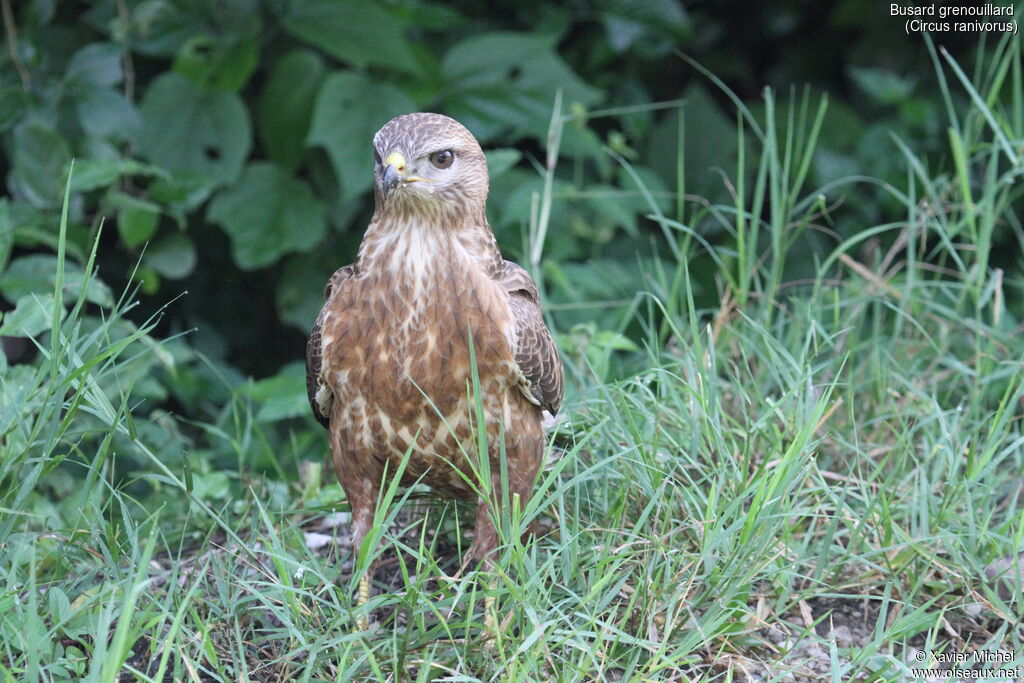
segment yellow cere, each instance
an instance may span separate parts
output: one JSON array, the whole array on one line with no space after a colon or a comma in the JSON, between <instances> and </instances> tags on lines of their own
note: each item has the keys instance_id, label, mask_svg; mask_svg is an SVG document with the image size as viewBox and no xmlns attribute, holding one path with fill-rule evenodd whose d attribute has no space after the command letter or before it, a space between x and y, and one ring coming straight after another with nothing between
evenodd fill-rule
<instances>
[{"instance_id":1,"label":"yellow cere","mask_svg":"<svg viewBox=\"0 0 1024 683\"><path fill-rule=\"evenodd\" d=\"M399 152L396 151L389 154L384 161L384 165L385 167L389 165L393 166L400 174L405 171L406 161L403 155Z\"/></svg>"}]
</instances>

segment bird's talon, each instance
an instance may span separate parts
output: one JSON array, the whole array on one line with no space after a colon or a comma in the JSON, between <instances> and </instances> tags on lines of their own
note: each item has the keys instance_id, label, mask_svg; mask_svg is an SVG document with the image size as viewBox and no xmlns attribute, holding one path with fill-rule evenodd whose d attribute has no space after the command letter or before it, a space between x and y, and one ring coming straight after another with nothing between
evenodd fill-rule
<instances>
[{"instance_id":1,"label":"bird's talon","mask_svg":"<svg viewBox=\"0 0 1024 683\"><path fill-rule=\"evenodd\" d=\"M357 608L363 608L368 602L370 597L371 587L369 574L367 572L360 580L359 584L356 604ZM365 614L357 619L357 628L361 631L365 631L369 629L369 617Z\"/></svg>"}]
</instances>

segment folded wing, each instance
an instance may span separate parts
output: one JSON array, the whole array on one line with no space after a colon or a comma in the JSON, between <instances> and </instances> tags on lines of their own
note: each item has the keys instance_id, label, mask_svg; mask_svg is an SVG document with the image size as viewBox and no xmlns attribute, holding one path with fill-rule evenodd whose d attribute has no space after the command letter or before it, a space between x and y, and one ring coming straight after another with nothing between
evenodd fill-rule
<instances>
[{"instance_id":1,"label":"folded wing","mask_svg":"<svg viewBox=\"0 0 1024 683\"><path fill-rule=\"evenodd\" d=\"M509 294L510 307L515 324L514 345L515 359L525 379L525 386L521 387L525 395L534 403L555 414L561 406L563 395L563 367L556 347L542 316L537 287L530 275L521 266L505 260L498 280Z\"/></svg>"},{"instance_id":2,"label":"folded wing","mask_svg":"<svg viewBox=\"0 0 1024 683\"><path fill-rule=\"evenodd\" d=\"M306 372L307 394L312 411L315 417L325 428L329 427L329 409L333 396L328 387L322 385L320 374L322 362L322 330L324 319L330 309L332 294L356 273L354 263L336 270L325 287L325 303L315 321L307 343L306 362Z\"/></svg>"}]
</instances>

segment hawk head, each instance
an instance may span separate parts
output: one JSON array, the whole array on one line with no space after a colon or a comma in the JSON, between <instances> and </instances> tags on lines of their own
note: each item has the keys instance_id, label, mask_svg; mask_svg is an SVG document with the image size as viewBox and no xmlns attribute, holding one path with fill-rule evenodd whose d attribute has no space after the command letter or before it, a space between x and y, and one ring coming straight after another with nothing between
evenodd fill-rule
<instances>
[{"instance_id":1,"label":"hawk head","mask_svg":"<svg viewBox=\"0 0 1024 683\"><path fill-rule=\"evenodd\" d=\"M404 213L449 214L475 216L483 213L488 191L488 174L485 156L478 142L466 128L452 118L435 113L411 113L393 118L376 133L373 140L375 163L375 194L378 211Z\"/></svg>"}]
</instances>

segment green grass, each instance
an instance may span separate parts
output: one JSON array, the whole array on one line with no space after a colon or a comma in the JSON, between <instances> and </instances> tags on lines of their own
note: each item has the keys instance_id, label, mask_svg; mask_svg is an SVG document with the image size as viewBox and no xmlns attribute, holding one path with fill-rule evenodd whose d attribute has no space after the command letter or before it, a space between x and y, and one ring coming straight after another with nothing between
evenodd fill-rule
<instances>
[{"instance_id":1,"label":"green grass","mask_svg":"<svg viewBox=\"0 0 1024 683\"><path fill-rule=\"evenodd\" d=\"M671 217L650 202L673 258L653 267L626 323L639 331L643 349L626 362L640 369L626 380L610 382L581 356L566 359L578 389L553 440L554 456L532 499L502 533L506 542L495 572L456 575L471 509L388 490L377 529L378 592L369 604L376 622L367 633L356 631L354 560L343 524L335 527L315 482L330 476L314 461L301 481L240 471L241 495L228 501L200 485L210 473L176 466L144 437L126 368L141 357L171 352L123 320L131 297L86 317L85 285L70 297L57 271L52 316L34 365L4 367L0 385L0 669L5 680L686 680L742 680L748 671L779 681L789 672L831 680L909 680L915 653L1003 647L1024 667L1024 595L988 579L984 567L1024 547L1024 349L1020 272L1010 276L991 266L995 231L1024 242L1020 221L1024 136L1020 42L1004 41L969 79L947 55L933 52L948 110L951 175L934 174L909 141L893 139L892 153L906 157L905 188L877 185L902 214L812 253L800 241L808 230L824 232L842 186L809 189L804 186L826 104L804 94L776 121L771 92L763 121L742 107L736 128L741 150L731 205L681 202ZM241 456L269 447L244 392L235 392L216 424L193 425L185 450L217 443ZM698 310L691 272L698 263L713 264L721 306ZM322 431L295 439L279 466L290 474L297 454L322 452ZM552 200L550 178L529 235L544 236ZM484 596L493 596L500 630L484 634ZM535 518L551 533L523 544L517 532ZM808 648L817 643L828 669L808 675ZM703 236L712 228L730 234L727 246L711 248ZM829 636L831 623L852 628L855 642ZM120 457L138 463L128 477L116 476ZM543 244L533 241L531 266L541 265ZM551 138L555 150L563 117L554 117Z\"/></svg>"}]
</instances>

